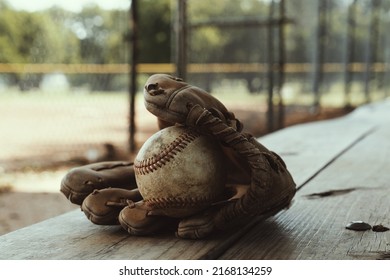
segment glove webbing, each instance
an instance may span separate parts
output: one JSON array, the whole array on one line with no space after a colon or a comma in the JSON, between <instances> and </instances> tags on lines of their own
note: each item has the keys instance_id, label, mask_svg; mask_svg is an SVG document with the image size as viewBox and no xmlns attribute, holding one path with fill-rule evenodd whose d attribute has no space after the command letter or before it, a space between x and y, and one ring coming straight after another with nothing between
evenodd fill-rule
<instances>
[{"instance_id":1,"label":"glove webbing","mask_svg":"<svg viewBox=\"0 0 390 280\"><path fill-rule=\"evenodd\" d=\"M291 191L286 191L286 194L280 194L275 197L271 195L271 187L272 183L271 172L275 172L270 165L270 160L274 168L280 169L285 171L284 166L276 161L274 155L252 137L248 137L232 128L227 125L218 118L212 115L208 110L204 109L197 104L190 109L186 124L201 131L202 133L211 134L219 140L227 145L240 155L246 159L251 170L251 182L249 190L244 196L233 203L225 206L216 214L215 221L218 227L226 226L228 222L235 218L259 215L270 210L270 207L275 208L276 201L280 202L280 197L286 197L288 201L291 196Z\"/></svg>"}]
</instances>

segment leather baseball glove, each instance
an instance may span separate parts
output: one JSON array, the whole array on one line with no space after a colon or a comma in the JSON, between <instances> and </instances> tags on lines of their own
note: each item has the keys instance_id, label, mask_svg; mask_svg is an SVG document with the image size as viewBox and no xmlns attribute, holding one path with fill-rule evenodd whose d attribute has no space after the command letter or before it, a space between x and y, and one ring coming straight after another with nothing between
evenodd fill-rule
<instances>
[{"instance_id":1,"label":"leather baseball glove","mask_svg":"<svg viewBox=\"0 0 390 280\"><path fill-rule=\"evenodd\" d=\"M162 74L151 75L145 85L144 95L146 108L157 117L160 129L177 124L188 126L203 134L209 135L218 140L227 158L228 177L226 190L228 198L212 205L207 209L196 214L176 221L177 236L183 238L198 239L203 238L215 232L249 219L254 216L265 217L272 215L289 206L295 194L295 185L294 181L281 157L269 150L261 144L252 136L242 132L243 125L221 102L200 88L187 84L178 78ZM133 167L131 163L117 162L109 163L105 162L79 167L70 171L62 181L61 190L72 202L80 204L82 209L91 221L98 224L121 224L130 234L139 235L151 234L162 229L172 222L169 218L161 216L159 212L149 208L144 204L135 184Z\"/></svg>"}]
</instances>

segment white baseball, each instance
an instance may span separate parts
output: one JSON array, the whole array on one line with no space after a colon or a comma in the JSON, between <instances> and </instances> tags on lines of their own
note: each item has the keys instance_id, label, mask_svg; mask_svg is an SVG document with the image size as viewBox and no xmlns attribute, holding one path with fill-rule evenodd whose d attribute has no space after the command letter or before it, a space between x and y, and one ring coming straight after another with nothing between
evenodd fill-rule
<instances>
[{"instance_id":1,"label":"white baseball","mask_svg":"<svg viewBox=\"0 0 390 280\"><path fill-rule=\"evenodd\" d=\"M198 133L188 128L177 126L173 126L160 130L149 138L143 145L137 155L134 164L135 173L137 185L146 205L153 209L157 209L165 215L173 217L183 217L191 215L209 206L221 197L225 187L226 175L224 155L219 144L212 138Z\"/></svg>"}]
</instances>

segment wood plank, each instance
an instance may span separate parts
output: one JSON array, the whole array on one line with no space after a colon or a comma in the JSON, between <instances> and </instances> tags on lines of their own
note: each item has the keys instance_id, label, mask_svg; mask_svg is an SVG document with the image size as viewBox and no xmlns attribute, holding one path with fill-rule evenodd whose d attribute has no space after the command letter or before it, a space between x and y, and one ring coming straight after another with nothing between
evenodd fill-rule
<instances>
[{"instance_id":1,"label":"wood plank","mask_svg":"<svg viewBox=\"0 0 390 280\"><path fill-rule=\"evenodd\" d=\"M246 242L251 239L240 237L254 226L259 230L255 222L249 224L245 227L235 231L222 233L206 240L191 241L178 239L172 234L168 234L151 237L138 237L130 236L119 227L97 226L90 223L80 211L74 211L60 216L8 234L0 237L0 259L185 259L216 258L239 239ZM261 142L271 149L281 154L286 161L297 183L302 185L335 159L357 141L369 132L376 124L376 118L366 121L363 113L361 118L345 118L292 127L262 138ZM310 212L304 204L301 211L294 211L305 200L297 199L297 203L289 210L278 216L263 223L268 226L264 228L260 227L262 235L273 228L279 233L274 237L290 240L290 232L295 230L298 234L302 226L289 225L279 219L292 219L295 214L298 222L302 220L301 213ZM251 247L243 247L247 253L251 252ZM282 242L278 245L288 246L289 242ZM252 234L256 241L259 234ZM235 254L230 254L230 258L236 258ZM347 134L344 127L349 126ZM276 232L270 231L273 236ZM302 228L308 228L307 224Z\"/></svg>"},{"instance_id":2,"label":"wood plank","mask_svg":"<svg viewBox=\"0 0 390 280\"><path fill-rule=\"evenodd\" d=\"M386 259L390 254L390 232L375 232L371 231L359 232L345 229L346 224L355 220L364 220L372 225L379 224L390 226L390 137L390 121L368 135L317 176L298 192L295 202L289 210L258 225L223 255L221 259Z\"/></svg>"},{"instance_id":3,"label":"wood plank","mask_svg":"<svg viewBox=\"0 0 390 280\"><path fill-rule=\"evenodd\" d=\"M224 232L204 240L183 240L175 237L173 232L165 233L151 237L141 237L131 236L119 226L100 226L90 223L80 210L76 210L34 225L11 232L0 237L0 259L21 259L25 260L40 259L108 259L112 260L119 259L206 259L214 259L230 244L234 242L254 224L250 223L243 227L241 231Z\"/></svg>"},{"instance_id":4,"label":"wood plank","mask_svg":"<svg viewBox=\"0 0 390 280\"><path fill-rule=\"evenodd\" d=\"M178 240L172 236L161 236L153 238L139 237L134 237L129 235L119 226L99 226L91 224L86 218L84 214L77 210L32 226L18 230L14 232L1 237L0 254L0 259L144 259L167 258L173 257L169 253L170 248L175 247L178 253L184 258L192 258L192 255L186 255L187 252L192 252L191 247L197 245L194 241L182 241L178 244Z\"/></svg>"},{"instance_id":5,"label":"wood plank","mask_svg":"<svg viewBox=\"0 0 390 280\"><path fill-rule=\"evenodd\" d=\"M286 163L293 176L298 188L304 184L319 171L336 158L362 137L363 137L377 126L376 120L363 120L360 118L361 112L358 110L344 117L331 120L321 121L293 126L262 137L260 140L266 147L274 151L280 155Z\"/></svg>"}]
</instances>

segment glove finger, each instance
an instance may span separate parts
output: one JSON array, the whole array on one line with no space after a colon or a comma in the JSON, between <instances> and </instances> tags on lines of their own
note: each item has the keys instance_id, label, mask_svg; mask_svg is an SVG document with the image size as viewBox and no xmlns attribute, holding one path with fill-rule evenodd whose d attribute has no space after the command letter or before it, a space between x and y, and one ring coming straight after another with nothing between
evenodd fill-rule
<instances>
[{"instance_id":1,"label":"glove finger","mask_svg":"<svg viewBox=\"0 0 390 280\"><path fill-rule=\"evenodd\" d=\"M214 220L212 215L205 213L193 216L183 219L179 222L177 231L176 236L185 239L201 239L213 233L216 229Z\"/></svg>"},{"instance_id":2,"label":"glove finger","mask_svg":"<svg viewBox=\"0 0 390 280\"><path fill-rule=\"evenodd\" d=\"M107 188L109 189L96 190L86 197L81 205L81 209L92 223L100 225L115 225L119 224L118 219L119 213L124 207L128 205L127 200L138 201L142 199L138 189L131 190L127 190L114 188Z\"/></svg>"},{"instance_id":3,"label":"glove finger","mask_svg":"<svg viewBox=\"0 0 390 280\"><path fill-rule=\"evenodd\" d=\"M149 215L149 211L144 204L143 201L136 203L130 203L124 208L120 211L119 216L119 222L124 229L130 234L139 236L150 235L155 233L165 228L169 227L170 223L175 220L165 216L155 216Z\"/></svg>"},{"instance_id":4,"label":"glove finger","mask_svg":"<svg viewBox=\"0 0 390 280\"><path fill-rule=\"evenodd\" d=\"M61 182L60 190L73 204L81 205L85 198L96 189L100 190L110 187L116 188L131 189L136 188L135 175L133 165L134 163L118 161L111 162L101 162L82 166L71 169L64 177Z\"/></svg>"},{"instance_id":5,"label":"glove finger","mask_svg":"<svg viewBox=\"0 0 390 280\"><path fill-rule=\"evenodd\" d=\"M221 113L227 121L227 123L241 128L241 123L235 119L234 114L228 111L226 107L216 98L202 89L191 85L178 78L164 74L156 74L149 77L145 84L144 93L144 100L146 108L149 111L159 119L159 124L160 128L174 123L184 124L188 114L188 110L187 106L189 103L200 106L203 108L211 109L212 108Z\"/></svg>"}]
</instances>

